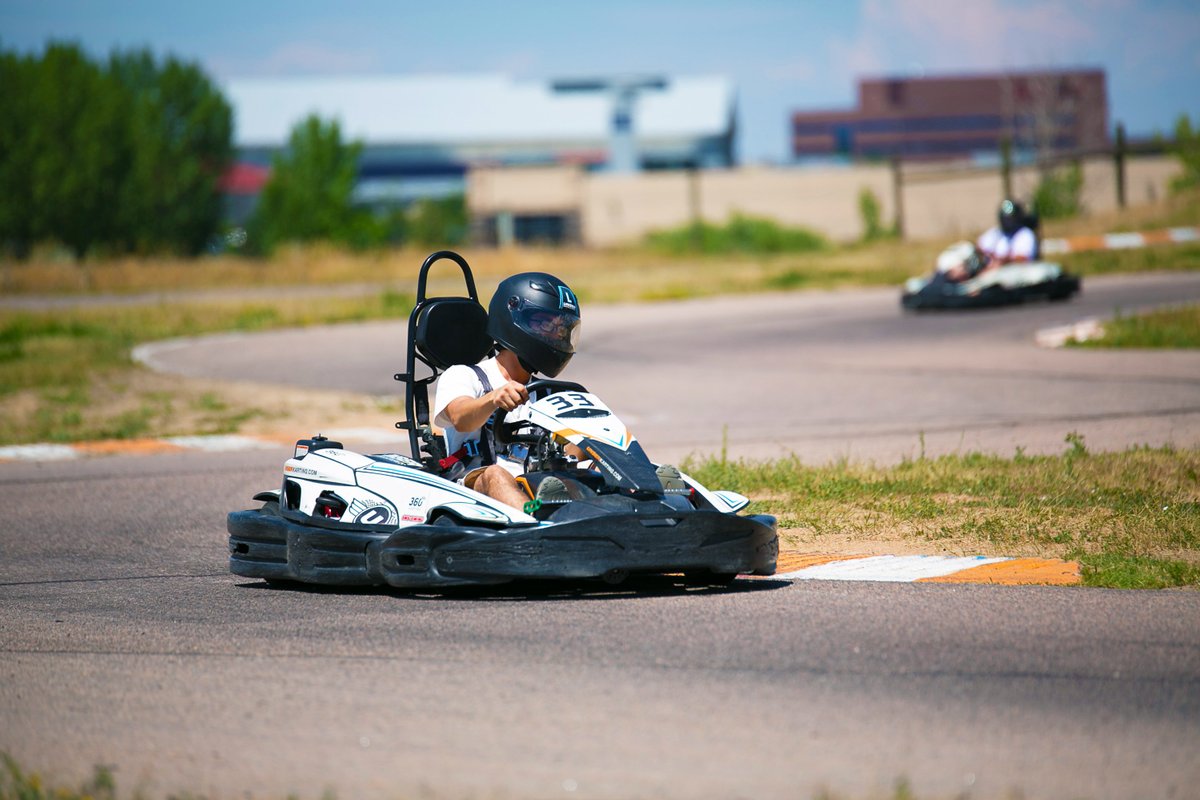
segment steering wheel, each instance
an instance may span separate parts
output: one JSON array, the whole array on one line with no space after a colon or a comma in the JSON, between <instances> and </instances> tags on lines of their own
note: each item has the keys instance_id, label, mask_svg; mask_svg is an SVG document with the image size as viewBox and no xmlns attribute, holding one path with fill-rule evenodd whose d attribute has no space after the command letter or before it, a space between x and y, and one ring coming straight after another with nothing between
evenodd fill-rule
<instances>
[{"instance_id":1,"label":"steering wheel","mask_svg":"<svg viewBox=\"0 0 1200 800\"><path fill-rule=\"evenodd\" d=\"M566 391L587 392L586 388L579 383L549 379L537 379L529 382L526 386L531 402L554 393Z\"/></svg>"},{"instance_id":2,"label":"steering wheel","mask_svg":"<svg viewBox=\"0 0 1200 800\"><path fill-rule=\"evenodd\" d=\"M526 422L506 423L505 418L510 411L498 408L491 416L485 426L491 429L493 452L498 454L511 444L524 444L528 446L530 454L543 450L550 433L545 430L540 429L533 433L516 433ZM545 379L537 379L529 382L526 386L530 398L528 402L533 402L545 396L564 391L574 391L587 392L586 387L574 382Z\"/></svg>"},{"instance_id":3,"label":"steering wheel","mask_svg":"<svg viewBox=\"0 0 1200 800\"><path fill-rule=\"evenodd\" d=\"M499 453L505 445L517 443L535 444L543 433L531 433L521 434L516 431L527 423L523 422L507 423L505 419L509 411L501 408L495 410L484 427L491 428L493 441L496 446L493 451Z\"/></svg>"}]
</instances>

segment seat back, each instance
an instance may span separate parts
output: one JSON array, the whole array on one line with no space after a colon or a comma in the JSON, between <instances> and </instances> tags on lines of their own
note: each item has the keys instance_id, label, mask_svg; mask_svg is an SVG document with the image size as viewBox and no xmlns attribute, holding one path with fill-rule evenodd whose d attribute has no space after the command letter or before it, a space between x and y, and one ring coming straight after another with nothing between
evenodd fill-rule
<instances>
[{"instance_id":1,"label":"seat back","mask_svg":"<svg viewBox=\"0 0 1200 800\"><path fill-rule=\"evenodd\" d=\"M487 312L475 299L463 297L430 298L423 306L416 309L415 346L422 359L440 371L457 364L475 364L487 357L493 345L493 341L487 333Z\"/></svg>"}]
</instances>

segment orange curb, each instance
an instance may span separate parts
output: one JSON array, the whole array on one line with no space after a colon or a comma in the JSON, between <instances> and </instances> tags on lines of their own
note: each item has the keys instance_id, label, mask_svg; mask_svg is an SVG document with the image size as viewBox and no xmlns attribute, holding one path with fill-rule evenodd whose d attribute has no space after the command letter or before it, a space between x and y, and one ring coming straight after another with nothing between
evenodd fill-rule
<instances>
[{"instance_id":1,"label":"orange curb","mask_svg":"<svg viewBox=\"0 0 1200 800\"><path fill-rule=\"evenodd\" d=\"M81 453L92 455L134 454L147 454L183 451L183 447L158 439L132 439L128 440L104 440L76 443L71 446Z\"/></svg>"},{"instance_id":2,"label":"orange curb","mask_svg":"<svg viewBox=\"0 0 1200 800\"><path fill-rule=\"evenodd\" d=\"M1010 560L971 568L946 576L920 579L916 582L941 583L984 583L1006 585L1075 585L1081 582L1079 562L1053 559L1018 558Z\"/></svg>"},{"instance_id":3,"label":"orange curb","mask_svg":"<svg viewBox=\"0 0 1200 800\"><path fill-rule=\"evenodd\" d=\"M1107 249L1104 235L1080 235L1064 238L1072 252L1081 251L1103 250Z\"/></svg>"}]
</instances>

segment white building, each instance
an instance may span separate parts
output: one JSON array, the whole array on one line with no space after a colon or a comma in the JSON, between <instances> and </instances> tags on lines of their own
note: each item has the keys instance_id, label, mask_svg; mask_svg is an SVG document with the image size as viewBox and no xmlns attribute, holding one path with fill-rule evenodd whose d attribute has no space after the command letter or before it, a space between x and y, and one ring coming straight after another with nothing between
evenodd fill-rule
<instances>
[{"instance_id":1,"label":"white building","mask_svg":"<svg viewBox=\"0 0 1200 800\"><path fill-rule=\"evenodd\" d=\"M636 165L647 170L733 166L736 100L732 82L720 77L658 78L659 87L636 92L631 115L622 116L616 92L558 91L553 81L520 81L497 75L276 78L231 80L224 87L235 113L235 143L241 163L269 166L272 155L285 147L294 126L310 114L339 122L344 141L363 144L357 199L366 204L386 204L465 192L467 170L477 166L580 164L591 170L602 170L609 164L614 128L630 130Z\"/></svg>"}]
</instances>

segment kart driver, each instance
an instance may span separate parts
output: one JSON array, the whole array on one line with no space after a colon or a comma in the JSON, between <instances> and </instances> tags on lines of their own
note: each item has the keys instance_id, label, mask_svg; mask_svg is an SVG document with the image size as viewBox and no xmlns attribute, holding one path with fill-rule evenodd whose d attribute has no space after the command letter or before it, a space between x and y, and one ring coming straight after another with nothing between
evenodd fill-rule
<instances>
[{"instance_id":1,"label":"kart driver","mask_svg":"<svg viewBox=\"0 0 1200 800\"><path fill-rule=\"evenodd\" d=\"M1005 199L1001 204L998 211L998 225L984 232L977 241L978 248L988 257L988 262L983 266L983 271L1014 262L1031 261L1036 257L1037 247L1037 238L1035 232L1028 226L1026 213L1021 204L1010 199Z\"/></svg>"},{"instance_id":2,"label":"kart driver","mask_svg":"<svg viewBox=\"0 0 1200 800\"><path fill-rule=\"evenodd\" d=\"M553 378L560 374L575 353L580 327L580 311L576 297L563 281L547 273L529 272L511 276L500 283L489 305L487 331L498 346L498 354L476 365L456 365L447 369L438 380L434 405L434 423L444 428L448 454L466 462L468 470L461 479L464 485L520 510L530 498L515 478L523 472L523 463L500 457L495 464L482 465L485 443L481 441L483 426L496 410L511 411L528 400L527 384L535 372ZM554 481L561 490L562 482Z\"/></svg>"}]
</instances>

